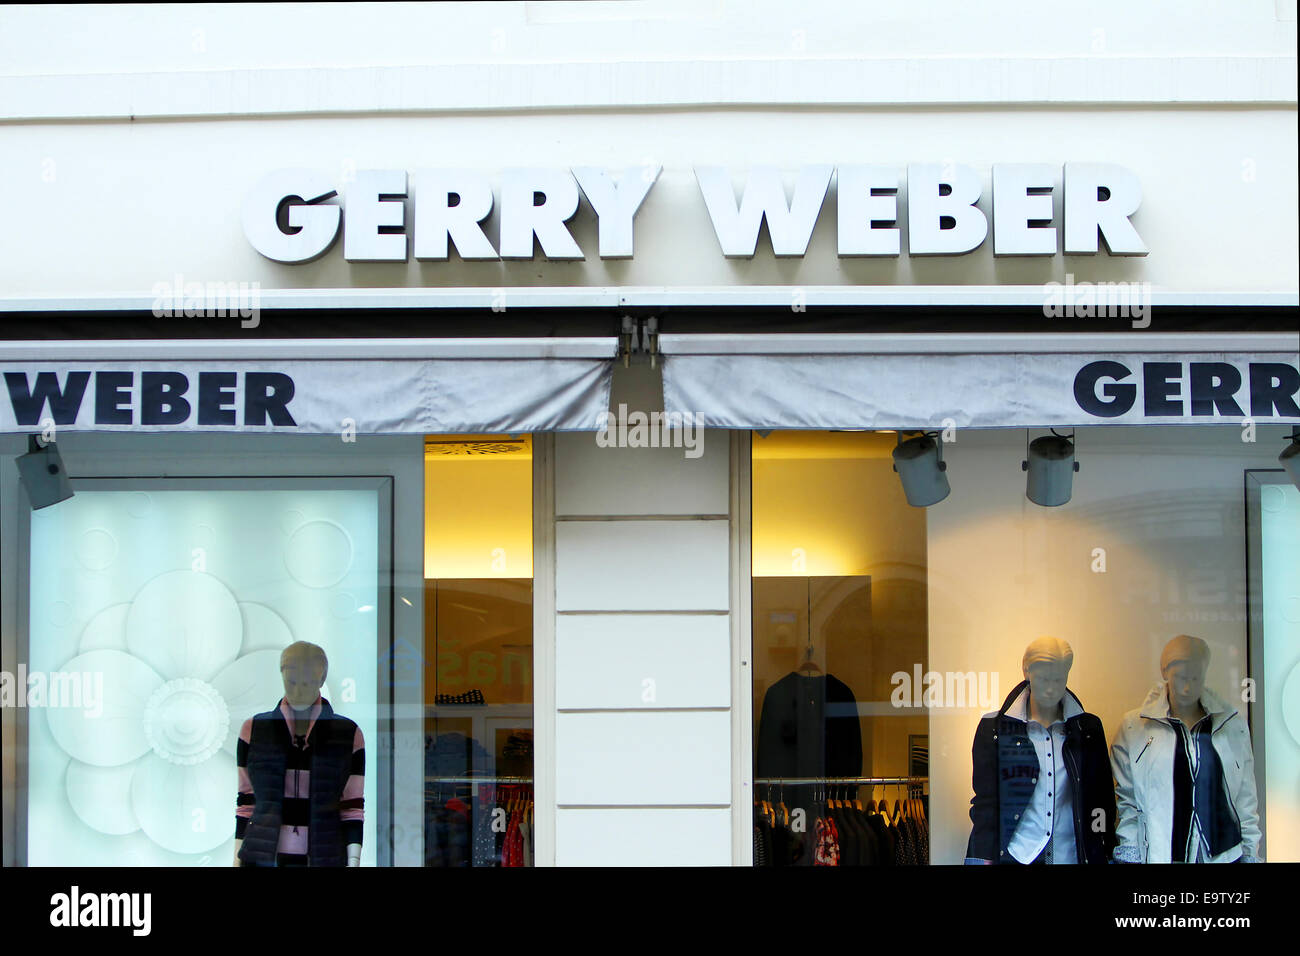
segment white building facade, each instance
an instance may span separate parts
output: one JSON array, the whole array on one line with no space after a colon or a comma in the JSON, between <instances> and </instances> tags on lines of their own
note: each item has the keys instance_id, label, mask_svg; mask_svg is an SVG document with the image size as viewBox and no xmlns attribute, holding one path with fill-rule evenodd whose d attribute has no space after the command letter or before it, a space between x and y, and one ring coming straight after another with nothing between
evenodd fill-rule
<instances>
[{"instance_id":1,"label":"white building facade","mask_svg":"<svg viewBox=\"0 0 1300 956\"><path fill-rule=\"evenodd\" d=\"M275 703L280 648L315 635L332 656L326 696L366 734L366 864L448 863L430 828L475 825L484 784L457 782L430 755L447 726L484 751L463 766L532 810L506 813L495 848L462 864L749 865L766 856L754 808L818 777L859 799L917 799L930 863L961 863L969 851L973 732L1019 680L1024 645L1047 634L1074 647L1071 688L1111 735L1158 678L1161 648L1183 632L1210 644L1209 682L1251 725L1264 859L1300 860L1298 621L1300 494L1278 460L1299 420L1295 3L1184 4L1176 19L1109 1L1075 12L934 2L893 10L638 2L5 9L0 37L0 361L8 387L0 454L11 459L54 441L76 494L37 511L14 466L0 467L2 670L100 675L109 722L38 701L3 708L4 864L228 860L239 723ZM807 659L854 690L850 773L774 772L759 747L767 693ZM453 615L486 580L528 581L527 693L511 683L510 639L483 636ZM1068 504L1045 508L1025 498L1026 445L1054 429L1071 434L1080 466ZM491 478L441 485L436 455L510 453L527 437L525 497L494 509ZM927 508L907 504L890 452L912 433L940 441L951 495ZM449 658L483 639L482 706ZM479 532L518 508L528 526L518 548ZM433 568L458 535L478 551L441 573ZM442 785L470 787L465 820L450 816ZM922 693L932 672L941 688L987 688L980 700Z\"/></svg>"}]
</instances>

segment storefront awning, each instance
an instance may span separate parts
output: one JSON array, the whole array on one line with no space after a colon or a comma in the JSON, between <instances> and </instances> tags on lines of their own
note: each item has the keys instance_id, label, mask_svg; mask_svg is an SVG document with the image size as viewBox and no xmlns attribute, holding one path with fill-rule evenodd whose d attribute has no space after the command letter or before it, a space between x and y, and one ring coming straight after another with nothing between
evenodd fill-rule
<instances>
[{"instance_id":1,"label":"storefront awning","mask_svg":"<svg viewBox=\"0 0 1300 956\"><path fill-rule=\"evenodd\" d=\"M1188 334L1135 332L1131 334L886 334L660 335L666 413L694 414L705 427L764 429L1027 427L1127 424L1284 423L1300 423L1300 364L1296 333Z\"/></svg>"},{"instance_id":2,"label":"storefront awning","mask_svg":"<svg viewBox=\"0 0 1300 956\"><path fill-rule=\"evenodd\" d=\"M494 433L598 429L608 405L616 338L268 340L17 342L0 344L0 367L6 388L0 403L0 432L87 431L154 432L236 432L292 434Z\"/></svg>"}]
</instances>

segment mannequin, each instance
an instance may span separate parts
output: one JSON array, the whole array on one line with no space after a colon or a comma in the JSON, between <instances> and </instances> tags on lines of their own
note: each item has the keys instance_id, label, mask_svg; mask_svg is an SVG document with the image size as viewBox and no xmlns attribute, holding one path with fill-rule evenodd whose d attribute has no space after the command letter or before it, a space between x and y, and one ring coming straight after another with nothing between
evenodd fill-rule
<instances>
[{"instance_id":1,"label":"mannequin","mask_svg":"<svg viewBox=\"0 0 1300 956\"><path fill-rule=\"evenodd\" d=\"M1162 680L1153 686L1142 706L1126 715L1111 749L1119 811L1118 844L1113 854L1117 862L1258 862L1261 835L1251 742L1245 714L1205 687L1211 649L1203 639L1180 634L1165 644L1160 662Z\"/></svg>"},{"instance_id":2,"label":"mannequin","mask_svg":"<svg viewBox=\"0 0 1300 956\"><path fill-rule=\"evenodd\" d=\"M1000 710L983 716L977 729L972 750L974 795L970 811L973 827L967 850L967 864L1108 863L1114 833L1115 803L1104 733L1100 720L1085 711L1077 697L1066 687L1074 653L1067 642L1044 636L1028 644L1021 661L1024 680L1011 690Z\"/></svg>"},{"instance_id":3,"label":"mannequin","mask_svg":"<svg viewBox=\"0 0 1300 956\"><path fill-rule=\"evenodd\" d=\"M324 649L307 642L295 642L282 652L280 666L285 693L276 709L252 717L242 726L237 751L239 786L236 815L235 866L360 865L364 780L364 740L354 721L335 713L320 693L329 669Z\"/></svg>"}]
</instances>

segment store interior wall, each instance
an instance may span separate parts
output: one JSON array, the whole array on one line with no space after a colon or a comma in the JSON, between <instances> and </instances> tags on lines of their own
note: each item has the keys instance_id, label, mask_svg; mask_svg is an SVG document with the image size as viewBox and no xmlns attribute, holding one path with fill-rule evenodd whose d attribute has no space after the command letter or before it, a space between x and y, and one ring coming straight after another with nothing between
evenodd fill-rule
<instances>
[{"instance_id":1,"label":"store interior wall","mask_svg":"<svg viewBox=\"0 0 1300 956\"><path fill-rule=\"evenodd\" d=\"M531 500L532 480L531 441L525 436L444 436L437 444L426 444L425 478L428 491L424 520L424 576L428 579L457 578L532 578ZM452 442L453 437L465 439Z\"/></svg>"},{"instance_id":2,"label":"store interior wall","mask_svg":"<svg viewBox=\"0 0 1300 956\"><path fill-rule=\"evenodd\" d=\"M945 449L951 497L927 510L930 666L936 673L995 672L1004 696L1021 680L1020 662L1026 644L1048 634L1068 641L1076 654L1068 682L1087 710L1101 718L1110 742L1124 714L1140 706L1159 676L1159 656L1165 643L1180 632L1202 637L1212 648L1207 686L1239 706L1246 669L1247 625L1243 473L1246 468L1276 468L1284 427L1260 427L1254 438L1237 426L1079 428L1076 446L1081 468L1074 480L1072 501L1058 508L1042 508L1026 500L1022 468L1026 437L1020 429L961 433ZM971 746L980 708L935 707L930 710L932 858L935 863L961 863L970 831Z\"/></svg>"}]
</instances>

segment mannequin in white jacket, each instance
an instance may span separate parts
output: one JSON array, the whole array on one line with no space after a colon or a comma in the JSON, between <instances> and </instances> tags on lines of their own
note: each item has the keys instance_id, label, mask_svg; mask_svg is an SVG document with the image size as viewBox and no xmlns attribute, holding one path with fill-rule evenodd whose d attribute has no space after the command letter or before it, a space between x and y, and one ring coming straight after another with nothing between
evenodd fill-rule
<instances>
[{"instance_id":1,"label":"mannequin in white jacket","mask_svg":"<svg viewBox=\"0 0 1300 956\"><path fill-rule=\"evenodd\" d=\"M1141 708L1125 715L1112 746L1111 759L1116 782L1118 843L1112 857L1118 862L1258 862L1261 834L1250 736L1245 713L1204 687L1210 652L1207 643L1198 638L1180 634L1167 644L1161 656L1162 681L1152 688Z\"/></svg>"}]
</instances>

